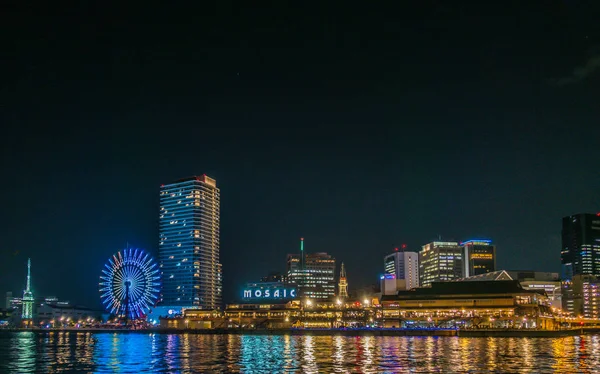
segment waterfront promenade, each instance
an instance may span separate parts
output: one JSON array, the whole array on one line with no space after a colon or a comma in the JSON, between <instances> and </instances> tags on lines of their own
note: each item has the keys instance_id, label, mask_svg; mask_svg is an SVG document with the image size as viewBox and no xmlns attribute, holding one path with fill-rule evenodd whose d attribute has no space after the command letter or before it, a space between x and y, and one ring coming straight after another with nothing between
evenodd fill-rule
<instances>
[{"instance_id":1,"label":"waterfront promenade","mask_svg":"<svg viewBox=\"0 0 600 374\"><path fill-rule=\"evenodd\" d=\"M296 335L319 336L448 336L471 337L557 337L600 334L600 328L579 328L555 330L527 329L414 329L384 328L324 329L237 329L233 328L223 329L180 329L158 328L138 329L116 328L73 328L39 328L27 329L23 328L13 329L0 329L0 333L5 332L21 332L28 331L36 333L58 333L62 332L77 333L138 333L145 334L149 333L166 334L240 335Z\"/></svg>"}]
</instances>

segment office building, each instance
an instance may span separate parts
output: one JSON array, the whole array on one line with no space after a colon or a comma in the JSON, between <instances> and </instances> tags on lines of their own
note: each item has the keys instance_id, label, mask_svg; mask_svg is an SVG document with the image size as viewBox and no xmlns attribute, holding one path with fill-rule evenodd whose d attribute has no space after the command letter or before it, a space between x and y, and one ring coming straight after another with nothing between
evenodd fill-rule
<instances>
[{"instance_id":1,"label":"office building","mask_svg":"<svg viewBox=\"0 0 600 374\"><path fill-rule=\"evenodd\" d=\"M279 273L281 272L270 272L268 275L261 278L261 282L273 282L286 283L287 281L287 276L284 274Z\"/></svg>"},{"instance_id":2,"label":"office building","mask_svg":"<svg viewBox=\"0 0 600 374\"><path fill-rule=\"evenodd\" d=\"M289 254L287 258L288 274L288 282L297 286L299 295L303 297L322 299L332 297L335 295L336 286L335 281L335 259L326 253L315 253L303 255L303 249L301 254Z\"/></svg>"},{"instance_id":3,"label":"office building","mask_svg":"<svg viewBox=\"0 0 600 374\"><path fill-rule=\"evenodd\" d=\"M217 309L221 308L222 288L222 274L220 260L219 230L220 224L220 192L215 180L205 175L182 179L170 184L162 185L160 189L159 250L159 259L162 279L161 306L179 310L187 308L204 309Z\"/></svg>"},{"instance_id":4,"label":"office building","mask_svg":"<svg viewBox=\"0 0 600 374\"><path fill-rule=\"evenodd\" d=\"M466 241L460 244L463 246L464 272L464 277L468 277L487 273L496 271L496 247L492 244L491 240L481 239L475 239Z\"/></svg>"},{"instance_id":5,"label":"office building","mask_svg":"<svg viewBox=\"0 0 600 374\"><path fill-rule=\"evenodd\" d=\"M419 283L421 287L429 286L432 282L454 280L459 278L463 278L464 271L463 266L463 247L456 242L446 242L436 241L431 243L424 245L419 255Z\"/></svg>"},{"instance_id":6,"label":"office building","mask_svg":"<svg viewBox=\"0 0 600 374\"><path fill-rule=\"evenodd\" d=\"M12 292L8 291L10 292L6 292L5 307L7 309L12 309L11 301L13 297L12 294Z\"/></svg>"},{"instance_id":7,"label":"office building","mask_svg":"<svg viewBox=\"0 0 600 374\"><path fill-rule=\"evenodd\" d=\"M419 286L419 254L416 252L406 251L404 248L400 250L396 247L396 251L384 257L384 276L382 280L386 280L390 281L395 279L396 287L397 290L408 290ZM385 285L388 290L391 289L391 282Z\"/></svg>"},{"instance_id":8,"label":"office building","mask_svg":"<svg viewBox=\"0 0 600 374\"><path fill-rule=\"evenodd\" d=\"M564 217L562 220L562 245L561 252L562 278L567 281L572 279L574 275L593 275L600 278L600 213L598 214L580 214Z\"/></svg>"}]
</instances>

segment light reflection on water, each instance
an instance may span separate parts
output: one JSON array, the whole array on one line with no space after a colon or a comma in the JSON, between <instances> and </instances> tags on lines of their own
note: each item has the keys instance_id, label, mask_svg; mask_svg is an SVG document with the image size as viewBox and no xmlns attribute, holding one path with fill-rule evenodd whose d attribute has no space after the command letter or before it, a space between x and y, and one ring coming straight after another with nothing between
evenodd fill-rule
<instances>
[{"instance_id":1,"label":"light reflection on water","mask_svg":"<svg viewBox=\"0 0 600 374\"><path fill-rule=\"evenodd\" d=\"M187 373L200 372L263 372L267 373L288 372L319 373L329 372L394 373L490 373L595 373L600 367L600 336L591 336L556 338L474 338L440 337L302 336L208 335L183 334L179 335L143 334L45 332L0 332L0 373L61 372L99 372L114 373L175 372Z\"/></svg>"}]
</instances>

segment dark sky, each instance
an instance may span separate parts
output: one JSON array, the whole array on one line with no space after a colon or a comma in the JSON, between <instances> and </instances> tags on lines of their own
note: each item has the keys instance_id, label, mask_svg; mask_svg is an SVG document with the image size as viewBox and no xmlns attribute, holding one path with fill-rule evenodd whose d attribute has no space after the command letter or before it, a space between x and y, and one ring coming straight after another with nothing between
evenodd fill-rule
<instances>
[{"instance_id":1,"label":"dark sky","mask_svg":"<svg viewBox=\"0 0 600 374\"><path fill-rule=\"evenodd\" d=\"M286 253L297 251L299 237L306 237L306 251L326 251L345 262L351 288L376 282L382 268L382 256L404 242L413 250L441 235L445 239L491 238L497 243L499 268L559 271L560 218L571 213L600 211L600 7L599 1L455 1L396 1L388 8L368 2L314 3L277 1L271 6L235 5L227 1L199 2L197 8L111 8L105 3L64 8L11 5L2 12L1 149L2 182L0 186L0 292L22 293L27 257L32 257L34 290L37 295L51 295L98 307L98 276L105 260L127 243L157 253L158 186L179 178L204 173L216 179L221 190L221 247L226 302L232 299L240 285L274 270L284 270Z\"/></svg>"}]
</instances>

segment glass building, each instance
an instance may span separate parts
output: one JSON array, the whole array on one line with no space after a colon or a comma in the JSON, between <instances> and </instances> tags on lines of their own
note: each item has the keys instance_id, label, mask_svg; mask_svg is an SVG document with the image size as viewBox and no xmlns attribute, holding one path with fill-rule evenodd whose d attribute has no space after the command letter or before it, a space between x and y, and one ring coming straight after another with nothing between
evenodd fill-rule
<instances>
[{"instance_id":1,"label":"glass building","mask_svg":"<svg viewBox=\"0 0 600 374\"><path fill-rule=\"evenodd\" d=\"M433 282L444 281L448 281L456 279L463 278L463 247L456 242L442 242L436 241L423 246L421 252L419 252L419 282L421 287L428 286Z\"/></svg>"},{"instance_id":2,"label":"glass building","mask_svg":"<svg viewBox=\"0 0 600 374\"><path fill-rule=\"evenodd\" d=\"M220 309L222 294L222 274L219 253L220 193L215 180L205 175L178 180L172 184L162 185L160 190L159 249L159 258L162 280L162 307L171 307L175 310L183 308L208 309Z\"/></svg>"},{"instance_id":3,"label":"glass building","mask_svg":"<svg viewBox=\"0 0 600 374\"><path fill-rule=\"evenodd\" d=\"M326 299L335 296L336 285L335 282L335 258L326 253L318 253L306 254L303 259L303 250L301 254L289 254L287 260L287 265L288 272L287 277L290 284L296 285L300 296L317 299Z\"/></svg>"},{"instance_id":4,"label":"glass building","mask_svg":"<svg viewBox=\"0 0 600 374\"><path fill-rule=\"evenodd\" d=\"M479 275L496 271L496 247L492 244L491 240L481 239L475 239L466 241L460 244L464 247L464 277L467 277Z\"/></svg>"},{"instance_id":5,"label":"glass building","mask_svg":"<svg viewBox=\"0 0 600 374\"><path fill-rule=\"evenodd\" d=\"M563 280L570 280L576 275L593 275L600 278L600 213L596 214L580 214L564 217L562 220L562 244L561 255L562 275Z\"/></svg>"}]
</instances>

